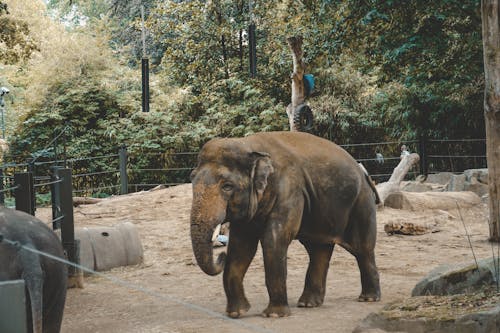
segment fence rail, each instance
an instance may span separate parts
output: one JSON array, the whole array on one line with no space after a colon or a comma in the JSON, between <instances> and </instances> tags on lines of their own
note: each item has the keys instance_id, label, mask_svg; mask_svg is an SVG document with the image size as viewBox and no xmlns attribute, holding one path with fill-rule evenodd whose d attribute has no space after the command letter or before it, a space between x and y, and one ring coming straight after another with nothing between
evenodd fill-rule
<instances>
[{"instance_id":1,"label":"fence rail","mask_svg":"<svg viewBox=\"0 0 500 333\"><path fill-rule=\"evenodd\" d=\"M51 179L51 169L63 164L72 170L73 193L82 196L97 196L123 194L134 191L145 190L161 185L170 186L189 182L189 174L196 164L197 152L175 152L169 151L161 153L149 152L138 154L129 154L126 147L119 147L117 154L105 154L98 156L44 160L40 157L19 164L9 163L0 166L0 202L4 202L3 197L12 197L12 192L16 190L14 178L14 173L28 171L33 173L35 187L39 194L48 193L51 183L46 181ZM400 160L401 146L405 145L410 152L417 152L421 157L421 164L410 171L409 177L414 177L419 174L434 173L446 171L453 172L461 172L466 169L486 167L486 151L484 139L431 139L425 140L394 141L350 144L340 145L345 149L359 162L363 164L376 182L386 181ZM148 156L150 164L144 164L144 156Z\"/></svg>"}]
</instances>

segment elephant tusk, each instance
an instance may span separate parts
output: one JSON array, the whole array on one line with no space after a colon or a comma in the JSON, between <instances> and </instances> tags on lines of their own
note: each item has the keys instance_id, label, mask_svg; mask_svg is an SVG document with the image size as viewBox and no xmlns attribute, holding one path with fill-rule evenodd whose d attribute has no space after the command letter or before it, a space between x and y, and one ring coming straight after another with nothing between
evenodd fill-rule
<instances>
[{"instance_id":1,"label":"elephant tusk","mask_svg":"<svg viewBox=\"0 0 500 333\"><path fill-rule=\"evenodd\" d=\"M211 241L214 242L216 241L218 236L220 233L221 228L222 224L218 224L215 228L215 229L212 236Z\"/></svg>"}]
</instances>

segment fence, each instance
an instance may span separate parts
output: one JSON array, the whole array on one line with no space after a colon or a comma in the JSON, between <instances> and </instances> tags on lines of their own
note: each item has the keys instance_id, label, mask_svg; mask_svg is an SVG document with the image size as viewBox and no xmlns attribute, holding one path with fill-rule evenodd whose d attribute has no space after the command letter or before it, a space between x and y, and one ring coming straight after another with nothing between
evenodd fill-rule
<instances>
[{"instance_id":1,"label":"fence","mask_svg":"<svg viewBox=\"0 0 500 333\"><path fill-rule=\"evenodd\" d=\"M64 167L72 170L73 196L106 196L146 190L159 185L171 186L189 182L189 174L196 164L197 152L177 152L169 151L161 153L129 154L126 147L119 147L116 154L68 159L40 161L40 158L19 164L5 164L0 167L0 202L4 202L4 192L12 201L12 190L15 185L14 174L28 170L32 175L37 194L30 204L35 205L35 199L40 204L50 204L50 175L52 169ZM376 182L386 181L400 160L401 146L405 145L409 151L419 153L421 160L419 165L411 170L408 177L412 178L419 174L443 172L461 172L467 169L486 167L486 151L484 139L434 140L421 141L397 141L340 145L345 149L359 162L363 164Z\"/></svg>"},{"instance_id":2,"label":"fence","mask_svg":"<svg viewBox=\"0 0 500 333\"><path fill-rule=\"evenodd\" d=\"M54 166L51 170L51 175L49 180L43 183L35 183L32 171L14 173L12 187L0 189L0 193L14 192L15 204L15 209L25 212L31 215L35 215L36 205L36 188L50 187L50 192L52 207L52 226L54 230L60 229L61 233L61 241L68 260L74 263L79 263L79 249L78 240L75 241L72 190L72 176L71 169ZM77 276L78 272L71 266L68 273L69 277Z\"/></svg>"}]
</instances>

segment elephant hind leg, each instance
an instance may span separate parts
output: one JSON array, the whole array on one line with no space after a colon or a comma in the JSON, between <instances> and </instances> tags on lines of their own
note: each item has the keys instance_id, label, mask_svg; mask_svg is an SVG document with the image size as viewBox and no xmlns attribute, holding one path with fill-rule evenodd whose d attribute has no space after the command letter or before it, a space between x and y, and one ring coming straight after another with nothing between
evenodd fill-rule
<instances>
[{"instance_id":1,"label":"elephant hind leg","mask_svg":"<svg viewBox=\"0 0 500 333\"><path fill-rule=\"evenodd\" d=\"M372 302L380 300L380 289L379 276L375 262L374 251L370 251L369 253L365 253L356 255L356 259L360 270L362 289L361 293L358 300L364 302Z\"/></svg>"},{"instance_id":2,"label":"elephant hind leg","mask_svg":"<svg viewBox=\"0 0 500 333\"><path fill-rule=\"evenodd\" d=\"M304 290L298 302L298 307L317 307L323 305L326 287L326 279L330 261L334 247L334 244L315 244L304 241L301 241L308 253L310 260L306 275Z\"/></svg>"},{"instance_id":3,"label":"elephant hind leg","mask_svg":"<svg viewBox=\"0 0 500 333\"><path fill-rule=\"evenodd\" d=\"M345 244L342 246L355 256L360 271L362 290L358 301L376 301L380 300L380 287L378 270L376 266L374 249L375 247L377 230L376 217L376 209L372 198L365 195L359 198L351 213L349 220L349 226L344 235L344 240Z\"/></svg>"}]
</instances>

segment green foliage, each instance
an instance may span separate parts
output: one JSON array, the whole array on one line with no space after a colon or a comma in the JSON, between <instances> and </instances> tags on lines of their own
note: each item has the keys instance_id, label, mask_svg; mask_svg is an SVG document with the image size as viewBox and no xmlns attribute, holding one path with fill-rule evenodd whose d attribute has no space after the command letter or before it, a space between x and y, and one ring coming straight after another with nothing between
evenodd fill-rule
<instances>
[{"instance_id":1,"label":"green foliage","mask_svg":"<svg viewBox=\"0 0 500 333\"><path fill-rule=\"evenodd\" d=\"M483 72L479 0L405 1L318 0L310 1L254 1L253 18L257 28L257 78L248 78L248 26L250 22L248 2L223 0L200 1L49 0L50 18L33 15L44 5L41 1L6 1L11 15L0 8L0 17L25 23L16 25L14 44L0 44L0 52L13 52L19 56L8 61L10 65L2 75L16 91L16 103L12 107L19 116L18 128L9 137L12 154L50 156L53 152L44 146L61 129L68 127L69 157L115 153L119 145L126 145L137 168L176 166L169 153L176 151L195 151L210 138L218 136L244 136L259 131L288 130L286 106L290 101L290 77L292 58L286 42L287 37L301 34L304 38L304 55L308 70L316 76L317 89L309 101L316 119L313 133L340 143L354 143L387 140L412 140L423 134L438 138L476 138L484 136L483 105ZM151 113L140 113L140 71L137 66L141 54L140 5L145 4L147 35L147 51L151 58ZM130 176L135 181L152 182L155 175L141 176L134 170ZM79 168L91 170L108 167L104 161L94 166L83 164ZM36 47L25 49L22 43L33 42ZM179 173L176 179L186 175Z\"/></svg>"},{"instance_id":2,"label":"green foliage","mask_svg":"<svg viewBox=\"0 0 500 333\"><path fill-rule=\"evenodd\" d=\"M2 32L0 35L0 63L7 64L14 64L29 59L32 53L39 50L37 42L32 38L28 22L17 19L9 14L8 8L6 3L0 2L0 31Z\"/></svg>"}]
</instances>

